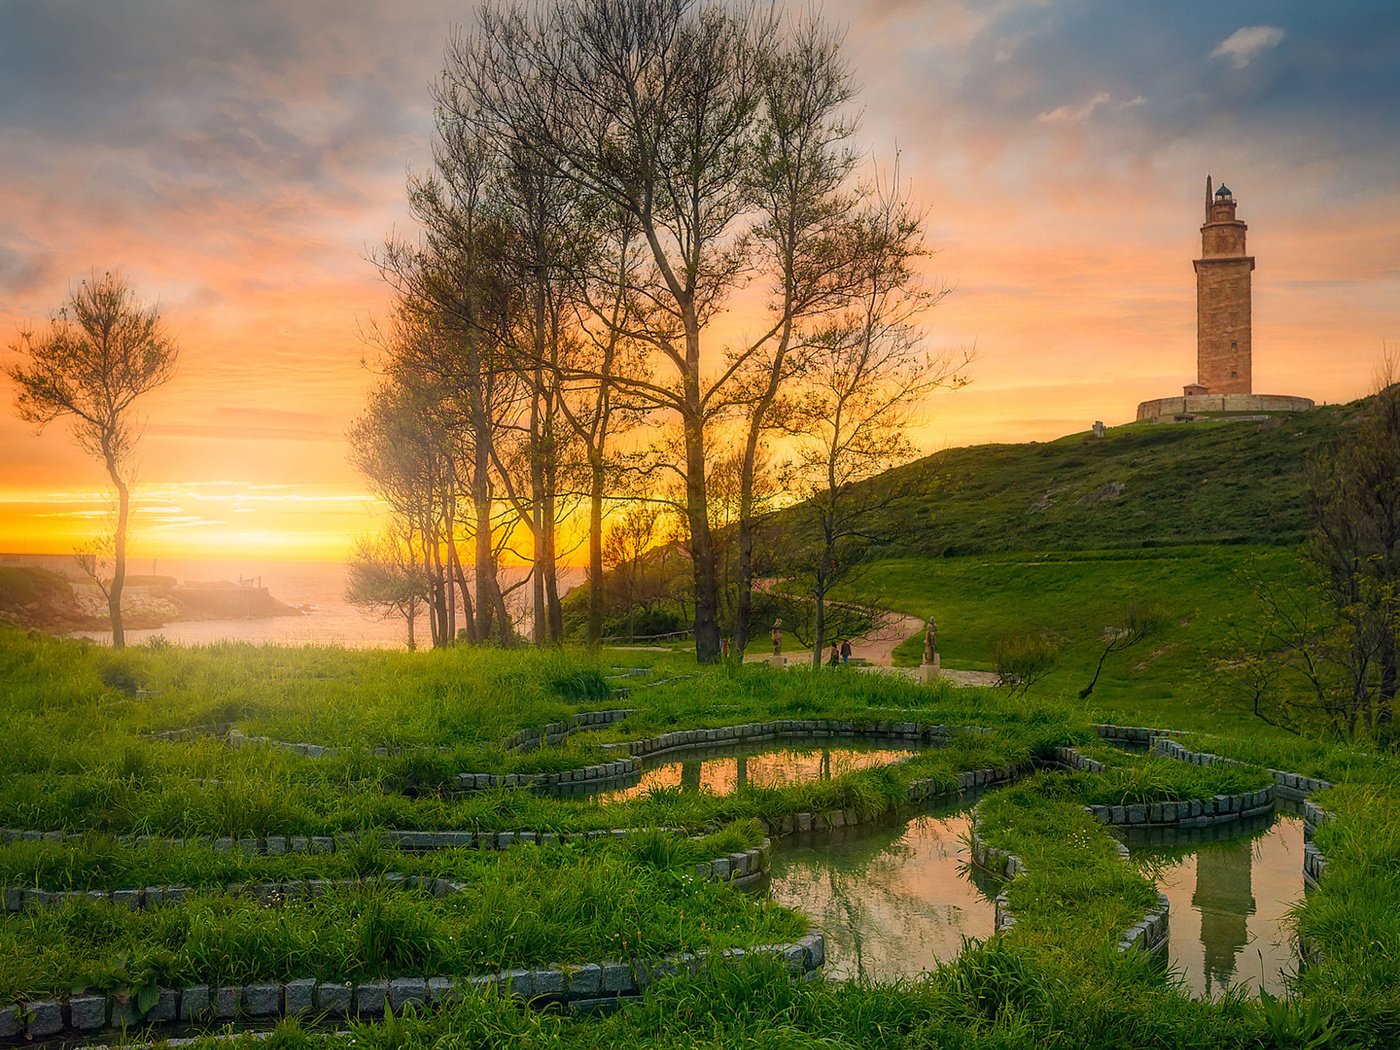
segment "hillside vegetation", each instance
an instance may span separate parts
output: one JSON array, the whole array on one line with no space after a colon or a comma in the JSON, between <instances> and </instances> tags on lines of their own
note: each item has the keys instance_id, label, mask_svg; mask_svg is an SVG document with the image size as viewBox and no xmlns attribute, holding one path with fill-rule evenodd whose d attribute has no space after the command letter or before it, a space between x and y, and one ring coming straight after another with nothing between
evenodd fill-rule
<instances>
[{"instance_id":1,"label":"hillside vegetation","mask_svg":"<svg viewBox=\"0 0 1400 1050\"><path fill-rule=\"evenodd\" d=\"M1307 461L1353 423L1360 403L1256 421L1137 425L1109 429L1101 440L1086 432L1043 443L981 445L942 451L888 472L869 484L906 488L913 494L894 549L903 554L955 555L1010 550L1073 550L1184 544L1293 544L1301 539L1306 527L1301 496Z\"/></svg>"},{"instance_id":2,"label":"hillside vegetation","mask_svg":"<svg viewBox=\"0 0 1400 1050\"><path fill-rule=\"evenodd\" d=\"M995 646L1003 638L1034 636L1048 639L1060 650L1055 668L1036 688L1037 693L1070 699L1088 683L1108 633L1131 606L1152 606L1163 615L1153 637L1108 661L1093 696L1125 718L1169 723L1191 708L1223 718L1224 724L1247 725L1253 717L1220 668L1262 612L1254 594L1261 584L1290 591L1305 585L1305 572L1296 551L1308 528L1303 496L1308 462L1353 426L1360 403L1265 420L1119 427L1099 439L1085 432L1050 442L976 446L937 453L876 478L868 484L904 489L897 536L849 585L846 593L867 604L940 621L939 645L946 667L993 671ZM923 640L913 637L895 652L895 663L918 664Z\"/></svg>"}]
</instances>

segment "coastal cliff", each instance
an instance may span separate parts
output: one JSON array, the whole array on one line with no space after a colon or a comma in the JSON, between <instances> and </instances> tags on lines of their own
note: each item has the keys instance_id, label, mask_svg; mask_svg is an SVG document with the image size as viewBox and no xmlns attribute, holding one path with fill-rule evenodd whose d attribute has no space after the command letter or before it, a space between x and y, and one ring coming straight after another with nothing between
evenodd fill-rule
<instances>
[{"instance_id":1,"label":"coastal cliff","mask_svg":"<svg viewBox=\"0 0 1400 1050\"><path fill-rule=\"evenodd\" d=\"M128 629L157 628L176 621L251 619L301 615L302 611L273 597L266 588L224 581L179 581L170 576L128 575L123 597L124 622ZM17 626L59 633L104 629L109 626L106 598L92 581L68 577L48 569L23 566L0 566L0 620Z\"/></svg>"}]
</instances>

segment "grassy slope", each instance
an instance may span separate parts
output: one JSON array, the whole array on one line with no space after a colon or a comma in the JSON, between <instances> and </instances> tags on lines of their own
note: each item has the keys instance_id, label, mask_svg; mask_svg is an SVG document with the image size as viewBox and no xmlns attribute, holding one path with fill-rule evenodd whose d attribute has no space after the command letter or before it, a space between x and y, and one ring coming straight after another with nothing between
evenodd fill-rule
<instances>
[{"instance_id":1,"label":"grassy slope","mask_svg":"<svg viewBox=\"0 0 1400 1050\"><path fill-rule=\"evenodd\" d=\"M955 558L903 558L881 561L858 583L863 598L917 616L933 609L940 625L939 644L946 666L990 670L997 639L1012 634L1049 634L1060 641L1061 655L1058 667L1035 691L1071 699L1091 678L1103 632L1129 602L1159 602L1168 615L1160 634L1110 659L1092 697L1095 706L1147 721L1180 723L1184 709L1207 715L1222 712L1225 725L1245 725L1249 718L1221 689L1211 663L1229 649L1232 623L1253 613L1249 584L1241 577L1254 575L1278 582L1298 579L1300 570L1295 552L1285 548L1231 546L1037 554L993 554ZM897 663L917 664L922 651L922 638L914 638L895 651Z\"/></svg>"},{"instance_id":2,"label":"grassy slope","mask_svg":"<svg viewBox=\"0 0 1400 1050\"><path fill-rule=\"evenodd\" d=\"M1044 443L972 446L937 453L892 471L872 484L910 486L917 492L916 507L898 544L899 553L956 555L989 551L1088 549L1170 544L1294 543L1302 536L1306 524L1299 494L1307 460L1349 425L1357 410L1355 405L1330 407L1267 421L1130 426L1108 430L1102 440L1083 433ZM1107 485L1122 485L1121 494L1107 499Z\"/></svg>"},{"instance_id":3,"label":"grassy slope","mask_svg":"<svg viewBox=\"0 0 1400 1050\"><path fill-rule=\"evenodd\" d=\"M1262 422L1135 426L1111 429L1102 440L1082 433L1045 443L982 446L947 450L890 472L870 484L908 486L915 493L897 541L847 591L861 601L917 616L936 615L946 667L991 670L996 640L1012 634L1049 634L1062 644L1059 666L1036 690L1070 699L1089 681L1099 654L1098 641L1130 602L1161 604L1169 618L1160 635L1110 660L1092 698L1097 708L1119 719L1178 723L1183 706L1209 714L1220 728L1246 725L1250 717L1224 692L1211 665L1231 649L1232 624L1255 616L1250 576L1288 587L1302 581L1295 549L1307 530L1302 495L1307 461L1349 426L1357 407L1349 404ZM896 664L915 665L921 656L921 640L912 638L895 652Z\"/></svg>"}]
</instances>

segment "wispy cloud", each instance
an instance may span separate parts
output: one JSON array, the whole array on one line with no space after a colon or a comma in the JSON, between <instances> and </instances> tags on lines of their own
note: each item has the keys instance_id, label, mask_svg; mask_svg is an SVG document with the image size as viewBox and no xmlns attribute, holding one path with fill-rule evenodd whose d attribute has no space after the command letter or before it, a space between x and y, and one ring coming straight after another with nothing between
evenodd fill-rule
<instances>
[{"instance_id":1,"label":"wispy cloud","mask_svg":"<svg viewBox=\"0 0 1400 1050\"><path fill-rule=\"evenodd\" d=\"M1260 54L1277 46L1285 37L1285 30L1273 26L1262 25L1242 27L1220 42L1212 52L1210 57L1227 59L1237 69L1243 69Z\"/></svg>"},{"instance_id":2,"label":"wispy cloud","mask_svg":"<svg viewBox=\"0 0 1400 1050\"><path fill-rule=\"evenodd\" d=\"M1066 104L1040 114L1038 119L1045 123L1063 123L1075 125L1083 123L1090 119L1096 110L1111 101L1111 95L1107 92L1100 91L1085 102L1076 106Z\"/></svg>"}]
</instances>

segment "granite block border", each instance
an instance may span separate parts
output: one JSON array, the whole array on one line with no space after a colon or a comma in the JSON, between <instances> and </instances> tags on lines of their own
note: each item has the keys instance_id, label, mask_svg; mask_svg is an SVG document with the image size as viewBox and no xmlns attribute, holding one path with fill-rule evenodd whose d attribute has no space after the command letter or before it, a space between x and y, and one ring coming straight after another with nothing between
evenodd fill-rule
<instances>
[{"instance_id":1,"label":"granite block border","mask_svg":"<svg viewBox=\"0 0 1400 1050\"><path fill-rule=\"evenodd\" d=\"M377 886L423 892L440 899L466 891L467 885L441 877L389 874L377 879L320 880L312 879L247 884L237 883L214 887L155 886L107 891L48 891L36 887L0 886L0 914L13 913L29 908L57 906L83 899L139 910L177 903L196 893L211 891L251 897L268 907L291 899L308 899L347 889ZM761 883L771 872L772 840L766 836L760 845L694 864L691 877L725 882L740 890ZM612 832L584 833L590 838L629 837L634 831L615 828ZM521 843L545 844L546 833L507 833L532 836Z\"/></svg>"},{"instance_id":2,"label":"granite block border","mask_svg":"<svg viewBox=\"0 0 1400 1050\"><path fill-rule=\"evenodd\" d=\"M1146 912L1142 920L1120 933L1116 948L1120 955L1136 949L1153 954L1165 952L1169 941L1169 923L1170 905L1167 897L1158 891L1157 904ZM1010 883L1028 870L1020 857L991 845L980 835L977 826L977 815L975 811L971 835L971 856L974 864L998 878ZM995 898L994 930L999 933L1015 928L1017 919L1010 906L1008 894L1004 891ZM1115 840L1115 845L1121 858L1126 862L1129 855L1126 846Z\"/></svg>"},{"instance_id":3,"label":"granite block border","mask_svg":"<svg viewBox=\"0 0 1400 1050\"><path fill-rule=\"evenodd\" d=\"M622 720L637 711L633 708L581 712L566 721L547 724L541 729L527 727L516 732L502 744L506 751L530 751L542 745L556 745L577 732L604 728Z\"/></svg>"},{"instance_id":4,"label":"granite block border","mask_svg":"<svg viewBox=\"0 0 1400 1050\"><path fill-rule=\"evenodd\" d=\"M668 752L719 746L726 744L795 738L824 739L838 738L877 739L934 746L944 744L961 728L905 721L878 721L867 723L843 720L808 719L804 720L776 720L711 728L672 731L639 740L601 746L626 750L632 758L652 758Z\"/></svg>"},{"instance_id":5,"label":"granite block border","mask_svg":"<svg viewBox=\"0 0 1400 1050\"><path fill-rule=\"evenodd\" d=\"M1304 851L1302 865L1305 891L1317 888L1328 867L1328 859L1312 840L1318 826L1330 819L1331 814L1311 800L1312 794L1335 786L1327 780L1289 771L1270 768L1269 772L1274 781L1271 791L1275 796L1301 802L1304 828ZM1187 735L1180 731L1131 727L1097 725L1093 727L1103 739L1136 744L1145 742L1151 751L1179 761L1200 765L1218 764L1247 765L1238 760L1212 753L1191 751L1172 738ZM1318 961L1323 955L1316 945L1305 943L1300 939L1298 946L1302 964Z\"/></svg>"},{"instance_id":6,"label":"granite block border","mask_svg":"<svg viewBox=\"0 0 1400 1050\"><path fill-rule=\"evenodd\" d=\"M1215 795L1208 799L1122 805L1088 805L1084 808L1103 824L1124 828L1203 827L1235 821L1268 813L1274 808L1274 789L1272 785L1255 791L1232 795ZM1059 768L1096 774L1105 772L1109 767L1070 747L1060 747L1046 764ZM1168 737L1153 737L1150 754L1199 765L1212 764L1206 760L1218 757L1188 751Z\"/></svg>"},{"instance_id":7,"label":"granite block border","mask_svg":"<svg viewBox=\"0 0 1400 1050\"><path fill-rule=\"evenodd\" d=\"M470 995L502 995L540 1007L637 996L657 980L671 976L700 976L708 966L764 957L778 960L793 977L804 978L817 974L825 964L825 939L821 931L814 929L792 943L674 954L652 959L561 964L531 969L514 969L460 978L445 976L404 976L345 984L309 978L214 988L201 984L159 989L156 1003L143 1014L126 998L117 994L73 996L67 1000L43 999L0 1008L0 1039L13 1041L89 1035L108 1028L146 1027L178 1022L186 1025L243 1020L264 1021L285 1017L337 1019L383 1017L388 1008L397 1012L411 1005L428 1008L449 1004Z\"/></svg>"}]
</instances>

